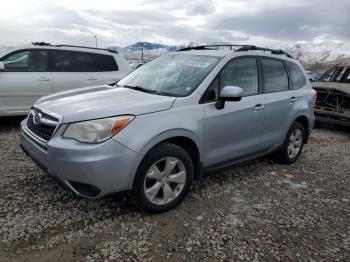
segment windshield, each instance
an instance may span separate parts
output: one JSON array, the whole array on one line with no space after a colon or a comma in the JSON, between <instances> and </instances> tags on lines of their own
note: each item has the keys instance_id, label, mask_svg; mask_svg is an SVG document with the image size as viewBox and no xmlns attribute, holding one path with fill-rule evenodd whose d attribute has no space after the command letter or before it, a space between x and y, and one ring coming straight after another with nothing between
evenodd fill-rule
<instances>
[{"instance_id":1,"label":"windshield","mask_svg":"<svg viewBox=\"0 0 350 262\"><path fill-rule=\"evenodd\" d=\"M118 82L118 86L132 87L136 87L140 90L148 90L156 94L170 95L175 96L186 96L193 92L215 66L216 66L220 59L219 57L197 55L179 54L168 54L160 57L144 65Z\"/></svg>"}]
</instances>

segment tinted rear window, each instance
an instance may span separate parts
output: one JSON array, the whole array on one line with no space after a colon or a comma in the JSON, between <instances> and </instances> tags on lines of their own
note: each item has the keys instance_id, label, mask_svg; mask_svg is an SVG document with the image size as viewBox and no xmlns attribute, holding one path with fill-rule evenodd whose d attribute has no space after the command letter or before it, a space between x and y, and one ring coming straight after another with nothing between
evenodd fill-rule
<instances>
[{"instance_id":1,"label":"tinted rear window","mask_svg":"<svg viewBox=\"0 0 350 262\"><path fill-rule=\"evenodd\" d=\"M287 73L283 64L281 61L272 59L264 59L266 58L262 59L262 63L264 79L264 83L265 93L270 93L286 91L289 89L289 82Z\"/></svg>"},{"instance_id":2,"label":"tinted rear window","mask_svg":"<svg viewBox=\"0 0 350 262\"><path fill-rule=\"evenodd\" d=\"M90 55L87 53L82 52L60 51L55 51L54 53L53 64L53 71L60 72L93 72L94 70L93 62Z\"/></svg>"},{"instance_id":3,"label":"tinted rear window","mask_svg":"<svg viewBox=\"0 0 350 262\"><path fill-rule=\"evenodd\" d=\"M285 61L288 70L291 77L294 89L298 89L303 87L306 83L306 80L304 75L302 71L298 65L294 63L286 61L286 63Z\"/></svg>"},{"instance_id":4,"label":"tinted rear window","mask_svg":"<svg viewBox=\"0 0 350 262\"><path fill-rule=\"evenodd\" d=\"M53 64L53 71L58 72L94 72L113 71L117 71L118 67L115 60L113 56L100 54L89 53L85 52L65 51L54 51Z\"/></svg>"},{"instance_id":5,"label":"tinted rear window","mask_svg":"<svg viewBox=\"0 0 350 262\"><path fill-rule=\"evenodd\" d=\"M93 58L93 62L95 66L95 70L98 71L117 71L118 69L117 63L116 62L113 56L100 54L92 54Z\"/></svg>"}]
</instances>

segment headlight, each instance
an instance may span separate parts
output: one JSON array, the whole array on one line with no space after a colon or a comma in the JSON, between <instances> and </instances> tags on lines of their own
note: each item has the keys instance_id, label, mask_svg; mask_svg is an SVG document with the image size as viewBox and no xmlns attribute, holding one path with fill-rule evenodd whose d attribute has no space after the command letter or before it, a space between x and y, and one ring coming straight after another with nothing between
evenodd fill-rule
<instances>
[{"instance_id":1,"label":"headlight","mask_svg":"<svg viewBox=\"0 0 350 262\"><path fill-rule=\"evenodd\" d=\"M67 138L74 139L80 142L87 143L99 143L105 141L115 135L131 122L134 118L134 116L126 115L128 116L122 116L100 119L93 120L74 123L70 124L67 128L64 133L63 138Z\"/></svg>"}]
</instances>

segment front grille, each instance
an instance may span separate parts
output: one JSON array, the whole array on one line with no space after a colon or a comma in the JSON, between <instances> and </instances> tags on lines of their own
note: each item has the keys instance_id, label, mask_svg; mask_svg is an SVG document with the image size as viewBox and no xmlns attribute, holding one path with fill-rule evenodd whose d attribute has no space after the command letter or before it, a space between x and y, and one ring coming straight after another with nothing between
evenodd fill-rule
<instances>
[{"instance_id":1,"label":"front grille","mask_svg":"<svg viewBox=\"0 0 350 262\"><path fill-rule=\"evenodd\" d=\"M55 126L48 125L42 124L38 124L34 123L34 114L39 113L39 111L33 111L28 115L27 122L27 128L34 134L42 139L46 141L49 141L53 134L55 130L57 125ZM58 119L55 118L44 113L40 112L42 114L42 118L55 122L58 124Z\"/></svg>"}]
</instances>

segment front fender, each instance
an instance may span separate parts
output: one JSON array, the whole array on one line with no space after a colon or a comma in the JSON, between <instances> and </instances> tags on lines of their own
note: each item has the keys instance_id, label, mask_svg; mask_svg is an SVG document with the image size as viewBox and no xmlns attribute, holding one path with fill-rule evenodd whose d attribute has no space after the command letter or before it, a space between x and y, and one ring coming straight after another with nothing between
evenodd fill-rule
<instances>
[{"instance_id":1,"label":"front fender","mask_svg":"<svg viewBox=\"0 0 350 262\"><path fill-rule=\"evenodd\" d=\"M138 167L145 155L155 146L165 140L176 137L184 137L193 141L199 152L199 159L202 163L204 152L204 113L200 105L195 105L197 106L174 108L169 110L142 115L138 115L129 125L114 137L112 138L137 153L139 157L137 163L135 161L134 166ZM133 173L131 177L135 177Z\"/></svg>"},{"instance_id":2,"label":"front fender","mask_svg":"<svg viewBox=\"0 0 350 262\"><path fill-rule=\"evenodd\" d=\"M172 129L174 130L169 130L161 133L152 138L151 140L146 143L138 153L143 157L155 146L160 143L171 138L178 137L183 137L192 140L196 145L198 149L199 153L199 159L202 163L203 153L203 143L201 140L201 138L196 135L192 132L188 130L182 129Z\"/></svg>"}]
</instances>

